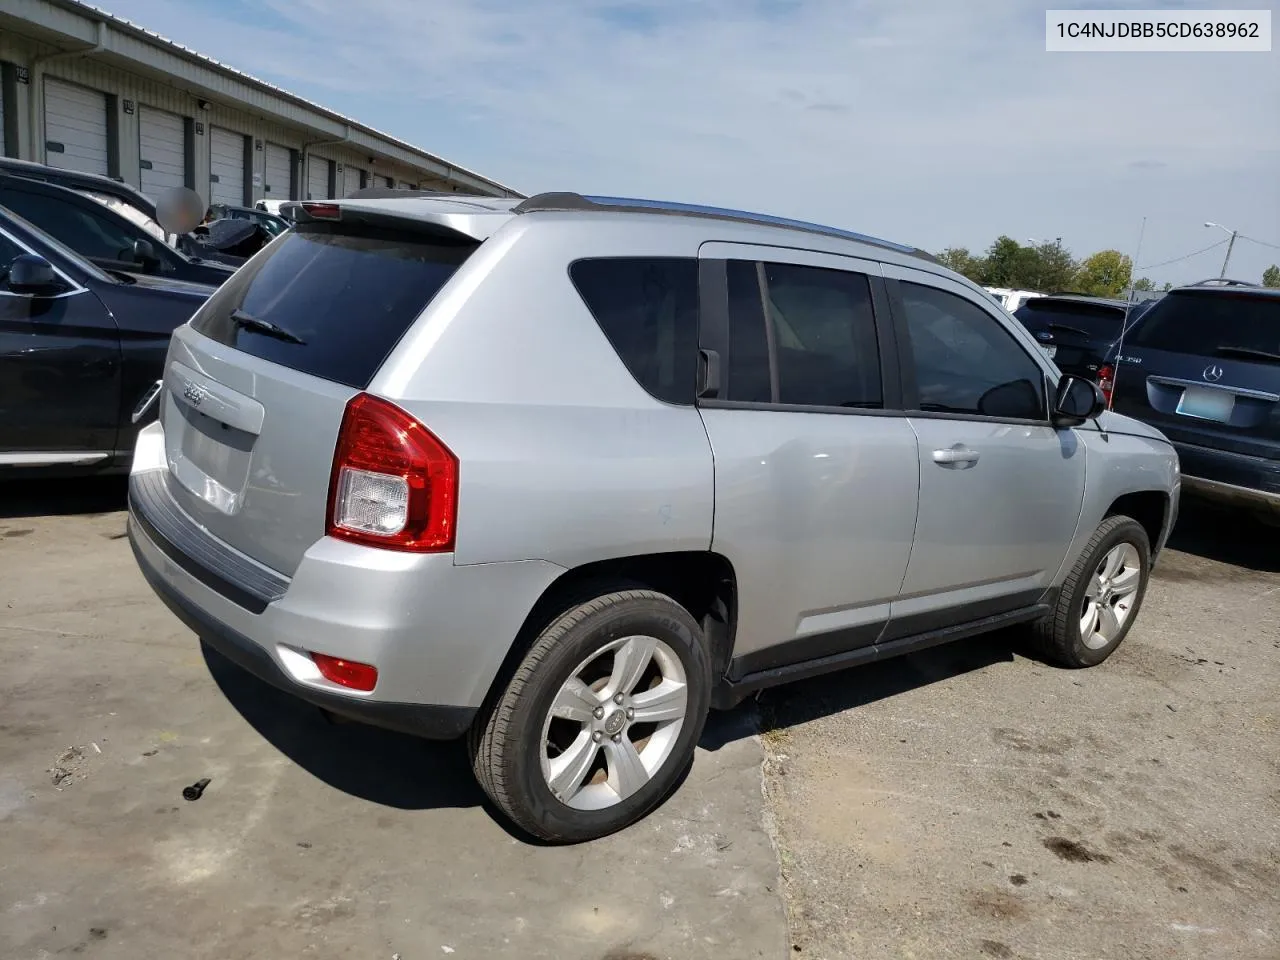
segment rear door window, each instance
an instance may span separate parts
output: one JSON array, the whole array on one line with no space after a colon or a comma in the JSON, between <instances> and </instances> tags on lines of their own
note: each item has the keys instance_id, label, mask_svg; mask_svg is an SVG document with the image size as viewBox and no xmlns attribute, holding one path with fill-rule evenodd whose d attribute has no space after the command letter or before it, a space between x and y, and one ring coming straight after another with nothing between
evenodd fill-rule
<instances>
[{"instance_id":1,"label":"rear door window","mask_svg":"<svg viewBox=\"0 0 1280 960\"><path fill-rule=\"evenodd\" d=\"M1146 312L1130 337L1130 342L1135 346L1204 357L1222 356L1236 359L1266 361L1272 358L1280 359L1280 297L1232 292L1172 291Z\"/></svg>"},{"instance_id":2,"label":"rear door window","mask_svg":"<svg viewBox=\"0 0 1280 960\"><path fill-rule=\"evenodd\" d=\"M459 242L418 232L352 224L306 223L281 236L222 285L193 320L192 327L205 336L249 354L305 373L360 389L365 388L393 348L449 278L476 248L474 241Z\"/></svg>"},{"instance_id":3,"label":"rear door window","mask_svg":"<svg viewBox=\"0 0 1280 960\"><path fill-rule=\"evenodd\" d=\"M607 339L634 378L655 398L673 404L693 404L696 387L698 312L698 266L695 258L599 258L576 261L570 268L570 278Z\"/></svg>"}]
</instances>

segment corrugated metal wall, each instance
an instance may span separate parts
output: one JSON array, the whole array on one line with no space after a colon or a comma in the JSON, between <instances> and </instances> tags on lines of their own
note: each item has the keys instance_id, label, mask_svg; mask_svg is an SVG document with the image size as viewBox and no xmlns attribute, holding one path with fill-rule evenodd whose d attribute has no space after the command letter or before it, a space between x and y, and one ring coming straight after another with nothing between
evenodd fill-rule
<instances>
[{"instance_id":1,"label":"corrugated metal wall","mask_svg":"<svg viewBox=\"0 0 1280 960\"><path fill-rule=\"evenodd\" d=\"M265 197L267 141L296 151L299 167L293 179L295 199L306 195L304 152L335 162L335 192L340 196L350 192L343 175L347 164L367 172L370 183L383 183L387 177L419 184L423 189L450 189L448 183L417 168L366 153L357 145L327 143L308 146L322 136L312 131L273 122L215 102L201 110L197 97L168 83L122 70L98 59L72 58L49 61L40 68L39 76L56 78L108 94L108 109L113 111L113 166L122 178L141 189L139 106L148 106L187 118L193 187L207 203L210 198L210 129L212 125L252 138L252 160L246 200L254 202ZM42 83L27 83L17 83L13 102L4 106L17 112L19 132L18 156L46 162ZM24 67L34 56L55 52L53 48L0 31L0 60ZM185 64L162 51L145 50L137 39L113 35L111 50L123 43L140 45L138 50L120 51L147 57L152 63L166 56L185 69ZM40 126L31 144L29 97L37 97L36 111ZM241 94L246 85L229 78ZM253 91L256 97L268 96L263 91ZM344 131L335 130L336 140Z\"/></svg>"}]
</instances>

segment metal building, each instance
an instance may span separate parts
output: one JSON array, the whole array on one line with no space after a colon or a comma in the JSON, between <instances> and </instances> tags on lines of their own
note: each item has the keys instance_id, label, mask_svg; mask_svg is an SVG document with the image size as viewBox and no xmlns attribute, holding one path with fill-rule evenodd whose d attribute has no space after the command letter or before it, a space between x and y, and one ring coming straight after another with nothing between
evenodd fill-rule
<instances>
[{"instance_id":1,"label":"metal building","mask_svg":"<svg viewBox=\"0 0 1280 960\"><path fill-rule=\"evenodd\" d=\"M0 151L2 155L118 177L152 195L168 187L188 185L207 201L250 205L260 199L318 199L344 196L370 185L521 197L511 188L209 58L78 0L5 0L0 10Z\"/></svg>"}]
</instances>

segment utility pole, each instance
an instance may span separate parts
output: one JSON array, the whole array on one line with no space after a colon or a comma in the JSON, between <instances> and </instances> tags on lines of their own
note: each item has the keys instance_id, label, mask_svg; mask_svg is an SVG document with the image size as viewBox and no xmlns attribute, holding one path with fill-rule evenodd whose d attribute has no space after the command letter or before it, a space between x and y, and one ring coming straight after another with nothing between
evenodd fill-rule
<instances>
[{"instance_id":1,"label":"utility pole","mask_svg":"<svg viewBox=\"0 0 1280 960\"><path fill-rule=\"evenodd\" d=\"M1238 234L1238 231L1226 227L1221 224L1214 222L1205 222L1204 227L1216 227L1230 234L1230 238L1220 275L1220 279L1225 277L1235 240Z\"/></svg>"}]
</instances>

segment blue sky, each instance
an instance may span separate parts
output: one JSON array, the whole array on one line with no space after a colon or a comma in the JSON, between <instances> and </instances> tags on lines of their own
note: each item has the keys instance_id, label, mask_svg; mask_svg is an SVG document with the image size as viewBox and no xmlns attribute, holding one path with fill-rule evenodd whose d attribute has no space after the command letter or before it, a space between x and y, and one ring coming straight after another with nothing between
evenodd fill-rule
<instances>
[{"instance_id":1,"label":"blue sky","mask_svg":"<svg viewBox=\"0 0 1280 960\"><path fill-rule=\"evenodd\" d=\"M955 244L981 250L1000 233L1019 239L1060 237L1077 256L1110 246L1133 254L1143 216L1147 219L1139 266L1170 260L1227 239L1203 221L1219 221L1255 239L1280 245L1280 47L1263 54L1051 54L1044 52L1044 4L1017 0L369 0L99 0L113 13L529 193L555 188L735 206L833 224L936 250ZM1161 284L1217 276L1226 244L1190 259L1140 272ZM1280 250L1240 239L1232 255L1230 275L1256 280ZM1267 2L1094 3L1055 7L1268 7Z\"/></svg>"}]
</instances>

